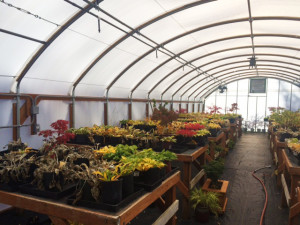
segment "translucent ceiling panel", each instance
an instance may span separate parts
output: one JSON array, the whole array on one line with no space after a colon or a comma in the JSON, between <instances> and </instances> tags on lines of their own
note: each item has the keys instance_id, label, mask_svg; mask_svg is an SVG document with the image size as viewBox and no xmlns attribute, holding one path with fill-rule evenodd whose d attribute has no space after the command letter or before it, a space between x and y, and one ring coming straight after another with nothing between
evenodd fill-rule
<instances>
[{"instance_id":1,"label":"translucent ceiling panel","mask_svg":"<svg viewBox=\"0 0 300 225\"><path fill-rule=\"evenodd\" d=\"M166 17L165 19L157 21L157 22L145 28L141 31L142 33L150 37L156 41L156 42L161 43L170 38L178 35L185 32L184 28L182 27L171 18L170 17Z\"/></svg>"},{"instance_id":2,"label":"translucent ceiling panel","mask_svg":"<svg viewBox=\"0 0 300 225\"><path fill-rule=\"evenodd\" d=\"M118 1L120 0L112 0L108 1L104 1L100 3L100 7L119 19L131 26L136 27L144 22L165 12L165 11L156 1L142 0Z\"/></svg>"},{"instance_id":3,"label":"translucent ceiling panel","mask_svg":"<svg viewBox=\"0 0 300 225\"><path fill-rule=\"evenodd\" d=\"M136 59L136 56L123 51L118 49L114 49L114 51L112 51L105 57L101 60L89 71L88 75L83 78L82 83L85 84L89 84L100 85L104 88L99 88L99 96L103 96L105 89L106 86L111 82L112 82L116 75L117 74L118 74L129 65L132 61Z\"/></svg>"},{"instance_id":4,"label":"translucent ceiling panel","mask_svg":"<svg viewBox=\"0 0 300 225\"><path fill-rule=\"evenodd\" d=\"M273 0L271 4L270 5L270 1L266 0L251 0L252 16L265 16L267 11L268 12L268 16L288 16L293 17L291 16L297 17L299 16L300 4L299 0L284 0L286 1L278 0Z\"/></svg>"},{"instance_id":5,"label":"translucent ceiling panel","mask_svg":"<svg viewBox=\"0 0 300 225\"><path fill-rule=\"evenodd\" d=\"M256 46L255 51L257 53L263 53L276 54L280 54L293 56L297 56L298 50L297 52L297 47L295 50L283 48L266 48L268 47L257 48ZM255 43L256 41L258 39L255 39ZM277 46L279 46L278 44ZM300 51L300 48L299 49Z\"/></svg>"},{"instance_id":6,"label":"translucent ceiling panel","mask_svg":"<svg viewBox=\"0 0 300 225\"><path fill-rule=\"evenodd\" d=\"M45 40L51 33L57 29L56 25L49 23L41 19L39 19L33 16L17 10L14 8L8 7L2 3L0 5L0 23L0 27L7 30L41 40ZM24 1L22 0L8 0L4 2L10 3L17 7L19 7L52 22L60 25L75 13L79 10L70 5L63 1L59 0L44 0L41 4L41 1L37 0ZM82 2L79 4L84 5L84 1L74 1L77 2Z\"/></svg>"},{"instance_id":7,"label":"translucent ceiling panel","mask_svg":"<svg viewBox=\"0 0 300 225\"><path fill-rule=\"evenodd\" d=\"M300 43L300 39L296 36L293 36L296 38L275 37L255 37L254 40L255 45L270 45L279 46L290 47L299 48ZM277 53L281 53L281 51L285 51L283 50L285 49L279 48L277 49Z\"/></svg>"},{"instance_id":8,"label":"translucent ceiling panel","mask_svg":"<svg viewBox=\"0 0 300 225\"><path fill-rule=\"evenodd\" d=\"M10 92L10 87L12 83L13 79L14 78L10 76L0 75L0 92L4 93L9 92Z\"/></svg>"},{"instance_id":9,"label":"translucent ceiling panel","mask_svg":"<svg viewBox=\"0 0 300 225\"><path fill-rule=\"evenodd\" d=\"M99 34L98 27L98 19L88 14L85 14L70 27L70 29L79 33L87 37L88 38L96 40L94 41L99 41L103 43L108 45L112 43L117 40L125 34L121 31L102 21L100 23L101 32Z\"/></svg>"},{"instance_id":10,"label":"translucent ceiling panel","mask_svg":"<svg viewBox=\"0 0 300 225\"><path fill-rule=\"evenodd\" d=\"M224 64L218 67L212 68L213 69L206 70L208 74L215 75L213 74L218 74L218 73L226 70L226 71L231 68L234 68L242 66L249 66L249 63L247 62L239 62L237 63L236 63L229 65Z\"/></svg>"},{"instance_id":11,"label":"translucent ceiling panel","mask_svg":"<svg viewBox=\"0 0 300 225\"><path fill-rule=\"evenodd\" d=\"M177 53L179 53L199 44L199 43L196 39L189 35L187 35L183 37L178 39L175 41L169 43L165 45L166 48Z\"/></svg>"},{"instance_id":12,"label":"translucent ceiling panel","mask_svg":"<svg viewBox=\"0 0 300 225\"><path fill-rule=\"evenodd\" d=\"M299 27L299 21L276 20L269 20L259 21L261 20L255 21L254 19L253 26L253 30L254 34L266 33L275 34L289 34L294 35L299 33L297 28ZM276 27L275 28L274 23L276 23Z\"/></svg>"},{"instance_id":13,"label":"translucent ceiling panel","mask_svg":"<svg viewBox=\"0 0 300 225\"><path fill-rule=\"evenodd\" d=\"M248 16L247 5L245 2L238 0L224 0L222 1L215 1L208 3L195 7L183 12L178 13L173 16L176 21L189 30L201 26L217 22L231 19L247 17Z\"/></svg>"},{"instance_id":14,"label":"translucent ceiling panel","mask_svg":"<svg viewBox=\"0 0 300 225\"><path fill-rule=\"evenodd\" d=\"M41 56L36 62L27 74L26 77L42 79L48 79L60 81L71 82L82 72L89 63L98 55L99 51L103 50L108 46L104 44L72 31L68 30L61 34L55 43L48 48Z\"/></svg>"},{"instance_id":15,"label":"translucent ceiling panel","mask_svg":"<svg viewBox=\"0 0 300 225\"><path fill-rule=\"evenodd\" d=\"M35 51L35 50L41 46L41 44L27 40L22 39L18 37L13 36L6 34L0 33L0 53L1 51L0 58L0 75L5 75L16 76L19 71L27 60Z\"/></svg>"}]
</instances>

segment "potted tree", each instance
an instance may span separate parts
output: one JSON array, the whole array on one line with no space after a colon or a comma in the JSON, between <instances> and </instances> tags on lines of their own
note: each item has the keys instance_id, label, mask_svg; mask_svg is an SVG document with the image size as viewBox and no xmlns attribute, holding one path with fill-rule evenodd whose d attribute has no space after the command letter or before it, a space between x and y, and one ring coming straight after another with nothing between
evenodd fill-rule
<instances>
[{"instance_id":1,"label":"potted tree","mask_svg":"<svg viewBox=\"0 0 300 225\"><path fill-rule=\"evenodd\" d=\"M209 222L210 212L214 214L217 218L219 212L221 209L219 202L218 193L212 192L205 192L200 188L195 188L191 193L190 199L193 204L192 207L194 208L195 212L195 220L201 223L205 223Z\"/></svg>"},{"instance_id":2,"label":"potted tree","mask_svg":"<svg viewBox=\"0 0 300 225\"><path fill-rule=\"evenodd\" d=\"M227 199L226 195L229 182L230 181L220 180L220 176L222 175L224 168L224 161L221 159L217 159L219 160L214 160L204 166L204 169L206 173L207 177L207 179L204 184L202 188L203 191L209 191L219 193L219 202L222 209L223 210L221 210L224 214L227 203Z\"/></svg>"}]
</instances>

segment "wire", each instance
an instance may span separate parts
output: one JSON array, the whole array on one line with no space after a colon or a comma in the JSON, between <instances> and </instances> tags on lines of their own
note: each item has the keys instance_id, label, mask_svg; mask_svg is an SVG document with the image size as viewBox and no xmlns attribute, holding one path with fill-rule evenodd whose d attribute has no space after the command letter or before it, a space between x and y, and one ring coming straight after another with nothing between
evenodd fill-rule
<instances>
[{"instance_id":1,"label":"wire","mask_svg":"<svg viewBox=\"0 0 300 225\"><path fill-rule=\"evenodd\" d=\"M264 189L265 195L265 202L263 210L261 216L260 221L260 225L263 225L263 221L265 213L267 206L268 200L268 196L266 188L263 181L258 177L254 174L258 171L265 168L271 168L271 165L269 165L255 170L252 172L252 176L259 181L260 181L260 182L262 185Z\"/></svg>"},{"instance_id":2,"label":"wire","mask_svg":"<svg viewBox=\"0 0 300 225\"><path fill-rule=\"evenodd\" d=\"M58 26L60 26L60 25L56 23L41 17L39 15L32 13L31 12L19 7L15 6L10 3L5 2L4 0L0 0L0 2L8 6L9 7L15 8L16 9L26 14L31 15L38 19L40 19L51 24Z\"/></svg>"}]
</instances>

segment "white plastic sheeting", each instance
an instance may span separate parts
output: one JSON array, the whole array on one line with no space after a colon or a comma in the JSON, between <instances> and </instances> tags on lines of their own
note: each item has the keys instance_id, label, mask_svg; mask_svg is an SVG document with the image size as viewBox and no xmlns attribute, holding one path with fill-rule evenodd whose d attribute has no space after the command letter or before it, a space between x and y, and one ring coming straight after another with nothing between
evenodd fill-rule
<instances>
[{"instance_id":1,"label":"white plastic sheeting","mask_svg":"<svg viewBox=\"0 0 300 225\"><path fill-rule=\"evenodd\" d=\"M73 84L81 77L76 94L81 95L103 96L107 87L111 86L110 97L124 97L129 95L131 91L140 81L144 80L137 88L133 96L140 98L146 98L149 91L155 86L151 97L159 96L160 92L164 91L166 86L174 81L174 86L165 92L167 97L171 96L192 74L184 79L178 79L186 73L182 71L171 73L171 71L189 61L193 61L192 65L210 74L215 72L211 69L223 63L232 63L243 58L246 62L250 56L244 56L223 62L218 60L225 56L247 54L252 55L248 6L247 1L232 0L210 1L130 0L132 1L104 1L100 3L99 7L124 23L122 24L102 12L95 9L90 9L91 15L86 13L77 19L56 38L37 59L25 75L20 87L22 92L51 94L55 92L62 94L68 94ZM297 33L297 29L299 21L298 14L300 7L300 3L295 0L282 1L250 0L251 12L253 19L253 29L255 53L271 54L275 52L279 54L296 56L298 51L275 47L282 46L297 48L300 42ZM80 10L66 1L50 0L40 2L36 0L22 1L5 0L0 3L0 25L1 29L30 37L45 42ZM37 51L43 44L1 32L0 75L18 76ZM8 6L2 2L14 4L46 20L39 19ZM129 36L116 44L119 39L143 24L146 24L142 29L133 34L135 38ZM176 54L182 54L181 59L177 57L165 65L161 64ZM81 7L89 5L81 0L71 1ZM277 56L260 55L258 60L271 59ZM103 19L100 23L101 32L99 34L97 16ZM143 78L158 66L161 66L146 79ZM189 88L199 81L195 80L185 85ZM157 48L167 54L158 52L156 57L156 51L152 48ZM95 92L86 87L90 85L95 86ZM150 50L143 59L134 61ZM275 62L267 67L272 68L280 63ZM187 91L183 97L186 98L192 93ZM166 74L170 77L160 82ZM290 61L291 59L282 58L281 61ZM162 14L167 14L158 19L154 19ZM104 20L118 27L119 29L108 24ZM222 49L232 49L222 53ZM293 59L294 63L298 64L298 59ZM272 48L263 47L272 44ZM205 82L201 81L199 87Z\"/></svg>"},{"instance_id":2,"label":"white plastic sheeting","mask_svg":"<svg viewBox=\"0 0 300 225\"><path fill-rule=\"evenodd\" d=\"M144 99L148 97L166 100L189 100L198 102L203 94L209 94L211 89L222 83L245 77L263 76L281 79L299 85L300 40L298 35L300 3L298 0L244 0L221 0L217 1L203 0L104 0L99 4L100 10L105 10L108 14L98 10L82 0L70 0L74 5L62 0L26 0L0 0L0 93L16 92L16 80L20 81L20 93L60 95L71 95L72 86L76 86L75 95L103 97L108 93L108 97L129 98L131 93L134 98ZM103 102L77 102L75 109L76 127L103 123ZM42 128L59 118L68 118L68 102L57 104L52 101L43 101L40 106L39 120ZM128 102L109 102L108 109L109 124L113 125L128 117ZM283 90L281 85L281 93L286 93L285 97L276 98L279 103L298 100L300 96L297 87L293 88L293 95L289 95L289 88ZM145 115L145 103L133 103L132 118L141 120ZM249 58L254 54L257 59L257 69L249 69ZM0 107L11 113L11 100L3 101ZM227 107L235 98L229 89ZM11 116L0 119L5 124L11 124ZM24 133L30 129L21 127L22 134L27 139L32 139ZM79 7L89 7L90 14L83 11ZM251 37L250 21L253 28L253 44ZM252 20L249 16L248 2L250 3ZM239 100L244 104L245 96L239 96ZM178 103L174 103L174 109L179 110ZM291 109L297 109L298 105L293 103ZM10 134L5 133L5 138L11 138ZM21 12L18 7L31 13ZM220 97L218 101L223 102L224 96ZM73 19L82 12L83 16ZM98 28L98 16L101 20ZM184 103L181 108L187 108Z\"/></svg>"}]
</instances>

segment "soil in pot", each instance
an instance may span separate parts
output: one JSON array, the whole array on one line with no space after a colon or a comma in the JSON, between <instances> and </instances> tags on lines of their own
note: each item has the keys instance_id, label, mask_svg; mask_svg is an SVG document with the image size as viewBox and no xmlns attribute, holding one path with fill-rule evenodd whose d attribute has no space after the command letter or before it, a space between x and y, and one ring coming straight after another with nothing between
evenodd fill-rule
<instances>
[{"instance_id":1,"label":"soil in pot","mask_svg":"<svg viewBox=\"0 0 300 225\"><path fill-rule=\"evenodd\" d=\"M122 138L120 137L112 137L114 136L110 137L110 145L115 146L119 144L122 144Z\"/></svg>"},{"instance_id":2,"label":"soil in pot","mask_svg":"<svg viewBox=\"0 0 300 225\"><path fill-rule=\"evenodd\" d=\"M122 197L123 199L130 195L134 192L134 179L133 172L132 174L125 176L122 177L123 182L122 185Z\"/></svg>"},{"instance_id":3,"label":"soil in pot","mask_svg":"<svg viewBox=\"0 0 300 225\"><path fill-rule=\"evenodd\" d=\"M201 223L205 223L209 222L210 213L208 208L204 207L202 207L198 205L195 209L195 219L196 221Z\"/></svg>"},{"instance_id":4,"label":"soil in pot","mask_svg":"<svg viewBox=\"0 0 300 225\"><path fill-rule=\"evenodd\" d=\"M94 135L96 136L93 136L95 143L98 143L103 146L105 145L105 140L104 136Z\"/></svg>"},{"instance_id":5,"label":"soil in pot","mask_svg":"<svg viewBox=\"0 0 300 225\"><path fill-rule=\"evenodd\" d=\"M100 182L101 192L101 198L102 202L106 204L110 204L114 205L119 203L122 199L122 179L115 181L102 181Z\"/></svg>"}]
</instances>

